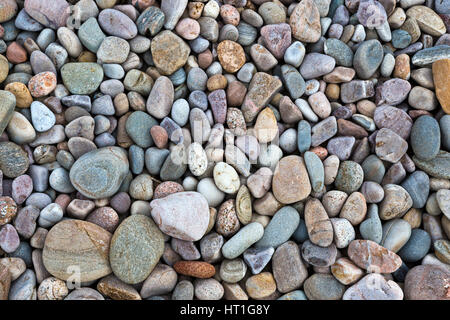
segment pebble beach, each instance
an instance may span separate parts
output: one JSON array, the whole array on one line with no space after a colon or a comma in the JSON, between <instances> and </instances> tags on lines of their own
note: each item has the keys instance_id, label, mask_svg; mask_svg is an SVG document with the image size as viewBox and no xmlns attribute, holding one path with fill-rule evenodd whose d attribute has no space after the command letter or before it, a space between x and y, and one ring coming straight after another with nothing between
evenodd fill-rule
<instances>
[{"instance_id":1,"label":"pebble beach","mask_svg":"<svg viewBox=\"0 0 450 320\"><path fill-rule=\"evenodd\" d=\"M450 0L0 0L0 300L450 300Z\"/></svg>"}]
</instances>

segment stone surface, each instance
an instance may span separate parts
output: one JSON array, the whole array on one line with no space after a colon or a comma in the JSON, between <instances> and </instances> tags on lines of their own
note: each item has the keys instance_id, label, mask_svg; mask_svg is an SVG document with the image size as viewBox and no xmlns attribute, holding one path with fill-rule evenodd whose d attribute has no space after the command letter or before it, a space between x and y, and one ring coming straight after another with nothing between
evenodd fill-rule
<instances>
[{"instance_id":1,"label":"stone surface","mask_svg":"<svg viewBox=\"0 0 450 320\"><path fill-rule=\"evenodd\" d=\"M129 284L136 284L146 279L155 267L163 253L164 243L163 235L159 230L151 219L142 215L132 215L121 223L115 231L111 239L109 258L112 270L119 279Z\"/></svg>"},{"instance_id":2,"label":"stone surface","mask_svg":"<svg viewBox=\"0 0 450 320\"><path fill-rule=\"evenodd\" d=\"M179 192L160 199L156 199L150 202L150 206L152 210L151 214L158 227L165 233L171 236L182 240L191 241L197 241L204 235L209 223L209 211L208 204L204 196L197 192Z\"/></svg>"},{"instance_id":3,"label":"stone surface","mask_svg":"<svg viewBox=\"0 0 450 320\"><path fill-rule=\"evenodd\" d=\"M89 281L96 280L111 273L111 270L108 257L111 234L98 226L91 223L77 220L65 220L52 227L46 238L43 253L43 262L46 268L51 274L60 279L67 280L72 276L71 266L79 266L80 270L80 281Z\"/></svg>"}]
</instances>

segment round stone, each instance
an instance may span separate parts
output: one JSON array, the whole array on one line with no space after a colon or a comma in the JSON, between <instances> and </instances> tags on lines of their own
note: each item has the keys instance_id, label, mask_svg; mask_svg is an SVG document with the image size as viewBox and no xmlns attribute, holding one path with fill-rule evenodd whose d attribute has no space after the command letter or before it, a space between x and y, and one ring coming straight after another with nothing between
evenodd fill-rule
<instances>
[{"instance_id":1,"label":"round stone","mask_svg":"<svg viewBox=\"0 0 450 320\"><path fill-rule=\"evenodd\" d=\"M45 243L42 255L44 266L51 274L60 279L67 280L73 275L73 267L77 266L79 274L79 279L83 282L97 280L111 273L108 256L111 234L102 228L94 224L78 220L65 220L52 227L46 237ZM89 255L89 259L85 258Z\"/></svg>"}]
</instances>

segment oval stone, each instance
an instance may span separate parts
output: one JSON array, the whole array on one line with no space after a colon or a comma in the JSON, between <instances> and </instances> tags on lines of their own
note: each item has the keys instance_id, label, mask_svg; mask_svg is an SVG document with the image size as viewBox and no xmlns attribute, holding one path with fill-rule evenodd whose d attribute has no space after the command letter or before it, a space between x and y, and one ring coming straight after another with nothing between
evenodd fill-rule
<instances>
[{"instance_id":1,"label":"oval stone","mask_svg":"<svg viewBox=\"0 0 450 320\"><path fill-rule=\"evenodd\" d=\"M201 194L197 192L178 192L160 199L156 199L150 202L151 212L153 219L161 230L166 234L176 238L187 241L196 241L201 239L208 228L210 216L208 203L205 197Z\"/></svg>"},{"instance_id":2,"label":"oval stone","mask_svg":"<svg viewBox=\"0 0 450 320\"><path fill-rule=\"evenodd\" d=\"M111 267L115 275L121 280L129 284L135 284L144 281L150 274L158 262L164 251L164 239L163 235L152 220L146 216L138 214L130 216L119 225L111 239L111 243L109 255Z\"/></svg>"},{"instance_id":3,"label":"oval stone","mask_svg":"<svg viewBox=\"0 0 450 320\"><path fill-rule=\"evenodd\" d=\"M401 258L399 256L374 242L369 240L355 240L350 243L347 252L349 257L355 264L369 272L382 273L391 273L397 270L401 266L402 262Z\"/></svg>"},{"instance_id":4,"label":"oval stone","mask_svg":"<svg viewBox=\"0 0 450 320\"><path fill-rule=\"evenodd\" d=\"M289 204L304 200L311 192L311 186L306 168L305 167L303 159L298 156L292 155L281 159L275 169L272 184L273 193L276 199L282 203Z\"/></svg>"},{"instance_id":5,"label":"oval stone","mask_svg":"<svg viewBox=\"0 0 450 320\"><path fill-rule=\"evenodd\" d=\"M422 160L430 160L434 158L439 153L441 142L441 137L439 123L432 117L427 115L423 115L416 120L413 125L411 131L411 146L414 153L416 157Z\"/></svg>"},{"instance_id":6,"label":"oval stone","mask_svg":"<svg viewBox=\"0 0 450 320\"><path fill-rule=\"evenodd\" d=\"M263 237L254 245L258 248L272 247L276 248L277 247L285 242L290 238L297 228L300 221L300 218L297 210L290 206L286 206L279 210L273 217L265 229Z\"/></svg>"}]
</instances>

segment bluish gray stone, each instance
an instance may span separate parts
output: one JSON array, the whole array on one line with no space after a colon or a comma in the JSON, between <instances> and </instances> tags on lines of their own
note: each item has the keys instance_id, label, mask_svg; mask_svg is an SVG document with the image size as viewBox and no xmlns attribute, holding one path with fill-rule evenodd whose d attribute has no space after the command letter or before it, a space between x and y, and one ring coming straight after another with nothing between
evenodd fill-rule
<instances>
[{"instance_id":1,"label":"bluish gray stone","mask_svg":"<svg viewBox=\"0 0 450 320\"><path fill-rule=\"evenodd\" d=\"M257 248L271 247L276 248L280 245L285 242L290 238L297 228L300 221L299 213L293 207L289 206L285 206L276 212L269 223L265 228L263 237L255 244L256 249Z\"/></svg>"},{"instance_id":2,"label":"bluish gray stone","mask_svg":"<svg viewBox=\"0 0 450 320\"><path fill-rule=\"evenodd\" d=\"M187 154L186 149L182 143L172 148L170 154L166 158L161 168L160 177L162 181L174 181L180 178L186 172L187 168Z\"/></svg>"},{"instance_id":3,"label":"bluish gray stone","mask_svg":"<svg viewBox=\"0 0 450 320\"><path fill-rule=\"evenodd\" d=\"M90 96L84 95L70 95L62 98L61 101L65 106L69 107L76 106L84 108L86 111L90 112L91 108L91 100Z\"/></svg>"},{"instance_id":4,"label":"bluish gray stone","mask_svg":"<svg viewBox=\"0 0 450 320\"><path fill-rule=\"evenodd\" d=\"M380 243L382 239L382 224L378 214L378 206L375 204L370 204L368 208L366 219L360 224L359 230L361 235L363 239L373 241L377 243Z\"/></svg>"},{"instance_id":5,"label":"bluish gray stone","mask_svg":"<svg viewBox=\"0 0 450 320\"><path fill-rule=\"evenodd\" d=\"M190 110L189 103L184 99L177 99L173 104L171 111L171 118L180 126L184 126L187 122L189 118L189 114ZM205 97L206 99L206 94Z\"/></svg>"},{"instance_id":6,"label":"bluish gray stone","mask_svg":"<svg viewBox=\"0 0 450 320\"><path fill-rule=\"evenodd\" d=\"M115 110L114 105L112 99L110 95L105 95L98 98L93 101L92 106L91 113L96 115L98 114L107 116L111 116L115 114Z\"/></svg>"},{"instance_id":7,"label":"bluish gray stone","mask_svg":"<svg viewBox=\"0 0 450 320\"><path fill-rule=\"evenodd\" d=\"M122 148L116 147L107 147L91 151L81 156L72 166L70 172L70 180L75 189L88 198L97 199L106 198L115 194L119 189L123 180L129 171L129 164L127 154Z\"/></svg>"},{"instance_id":8,"label":"bluish gray stone","mask_svg":"<svg viewBox=\"0 0 450 320\"><path fill-rule=\"evenodd\" d=\"M306 225L303 219L300 219L299 225L292 236L296 242L301 243L302 243L309 239L309 236L307 230Z\"/></svg>"},{"instance_id":9,"label":"bluish gray stone","mask_svg":"<svg viewBox=\"0 0 450 320\"><path fill-rule=\"evenodd\" d=\"M36 293L35 291L36 283L36 276L33 270L27 269L20 277L11 283L9 294L9 300L32 300Z\"/></svg>"},{"instance_id":10,"label":"bluish gray stone","mask_svg":"<svg viewBox=\"0 0 450 320\"><path fill-rule=\"evenodd\" d=\"M427 173L429 175L433 177L439 178L450 179L450 169L449 171L450 163L450 153L445 151L441 150L436 157L431 160L426 161L420 159L413 155L413 160L416 166Z\"/></svg>"},{"instance_id":11,"label":"bluish gray stone","mask_svg":"<svg viewBox=\"0 0 450 320\"><path fill-rule=\"evenodd\" d=\"M106 77L113 79L123 79L125 75L125 72L123 68L120 64L104 64L103 67L104 72Z\"/></svg>"},{"instance_id":12,"label":"bluish gray stone","mask_svg":"<svg viewBox=\"0 0 450 320\"><path fill-rule=\"evenodd\" d=\"M425 205L428 198L430 186L429 185L429 177L425 172L421 171L415 171L406 179L405 179L401 185L408 193L411 197L413 201L413 208L423 208Z\"/></svg>"},{"instance_id":13,"label":"bluish gray stone","mask_svg":"<svg viewBox=\"0 0 450 320\"><path fill-rule=\"evenodd\" d=\"M170 152L169 150L165 149L160 149L154 147L148 148L145 152L145 166L151 175L159 175L161 168L163 164Z\"/></svg>"},{"instance_id":14,"label":"bluish gray stone","mask_svg":"<svg viewBox=\"0 0 450 320\"><path fill-rule=\"evenodd\" d=\"M361 166L364 172L364 180L367 181L373 181L379 183L380 185L382 181L386 170L384 165L382 161L375 155L370 155L362 162Z\"/></svg>"},{"instance_id":15,"label":"bluish gray stone","mask_svg":"<svg viewBox=\"0 0 450 320\"><path fill-rule=\"evenodd\" d=\"M225 258L229 259L233 259L239 256L247 249L253 244L262 238L264 233L264 227L260 223L256 222L252 222L242 228L233 236L226 242L222 248L222 253Z\"/></svg>"},{"instance_id":16,"label":"bluish gray stone","mask_svg":"<svg viewBox=\"0 0 450 320\"><path fill-rule=\"evenodd\" d=\"M58 192L63 193L70 193L74 191L75 191L75 189L71 183L69 176L69 172L63 168L58 168L54 170L53 171L49 178L49 183L52 188Z\"/></svg>"},{"instance_id":17,"label":"bluish gray stone","mask_svg":"<svg viewBox=\"0 0 450 320\"><path fill-rule=\"evenodd\" d=\"M450 59L450 45L440 45L434 47L426 48L415 53L411 60L412 64L416 66L429 66L434 62L438 60L445 59Z\"/></svg>"},{"instance_id":18,"label":"bluish gray stone","mask_svg":"<svg viewBox=\"0 0 450 320\"><path fill-rule=\"evenodd\" d=\"M191 108L198 108L204 111L206 111L208 107L208 101L206 93L202 91L198 90L195 90L190 93L189 98L189 104Z\"/></svg>"},{"instance_id":19,"label":"bluish gray stone","mask_svg":"<svg viewBox=\"0 0 450 320\"><path fill-rule=\"evenodd\" d=\"M296 291L292 291L286 294L285 294L276 300L308 300L304 292L300 290L294 290Z\"/></svg>"},{"instance_id":20,"label":"bluish gray stone","mask_svg":"<svg viewBox=\"0 0 450 320\"><path fill-rule=\"evenodd\" d=\"M99 25L96 18L92 17L87 20L87 21L83 23L78 31L78 36L81 42L86 48L94 53L97 52L101 44L106 37Z\"/></svg>"}]
</instances>

